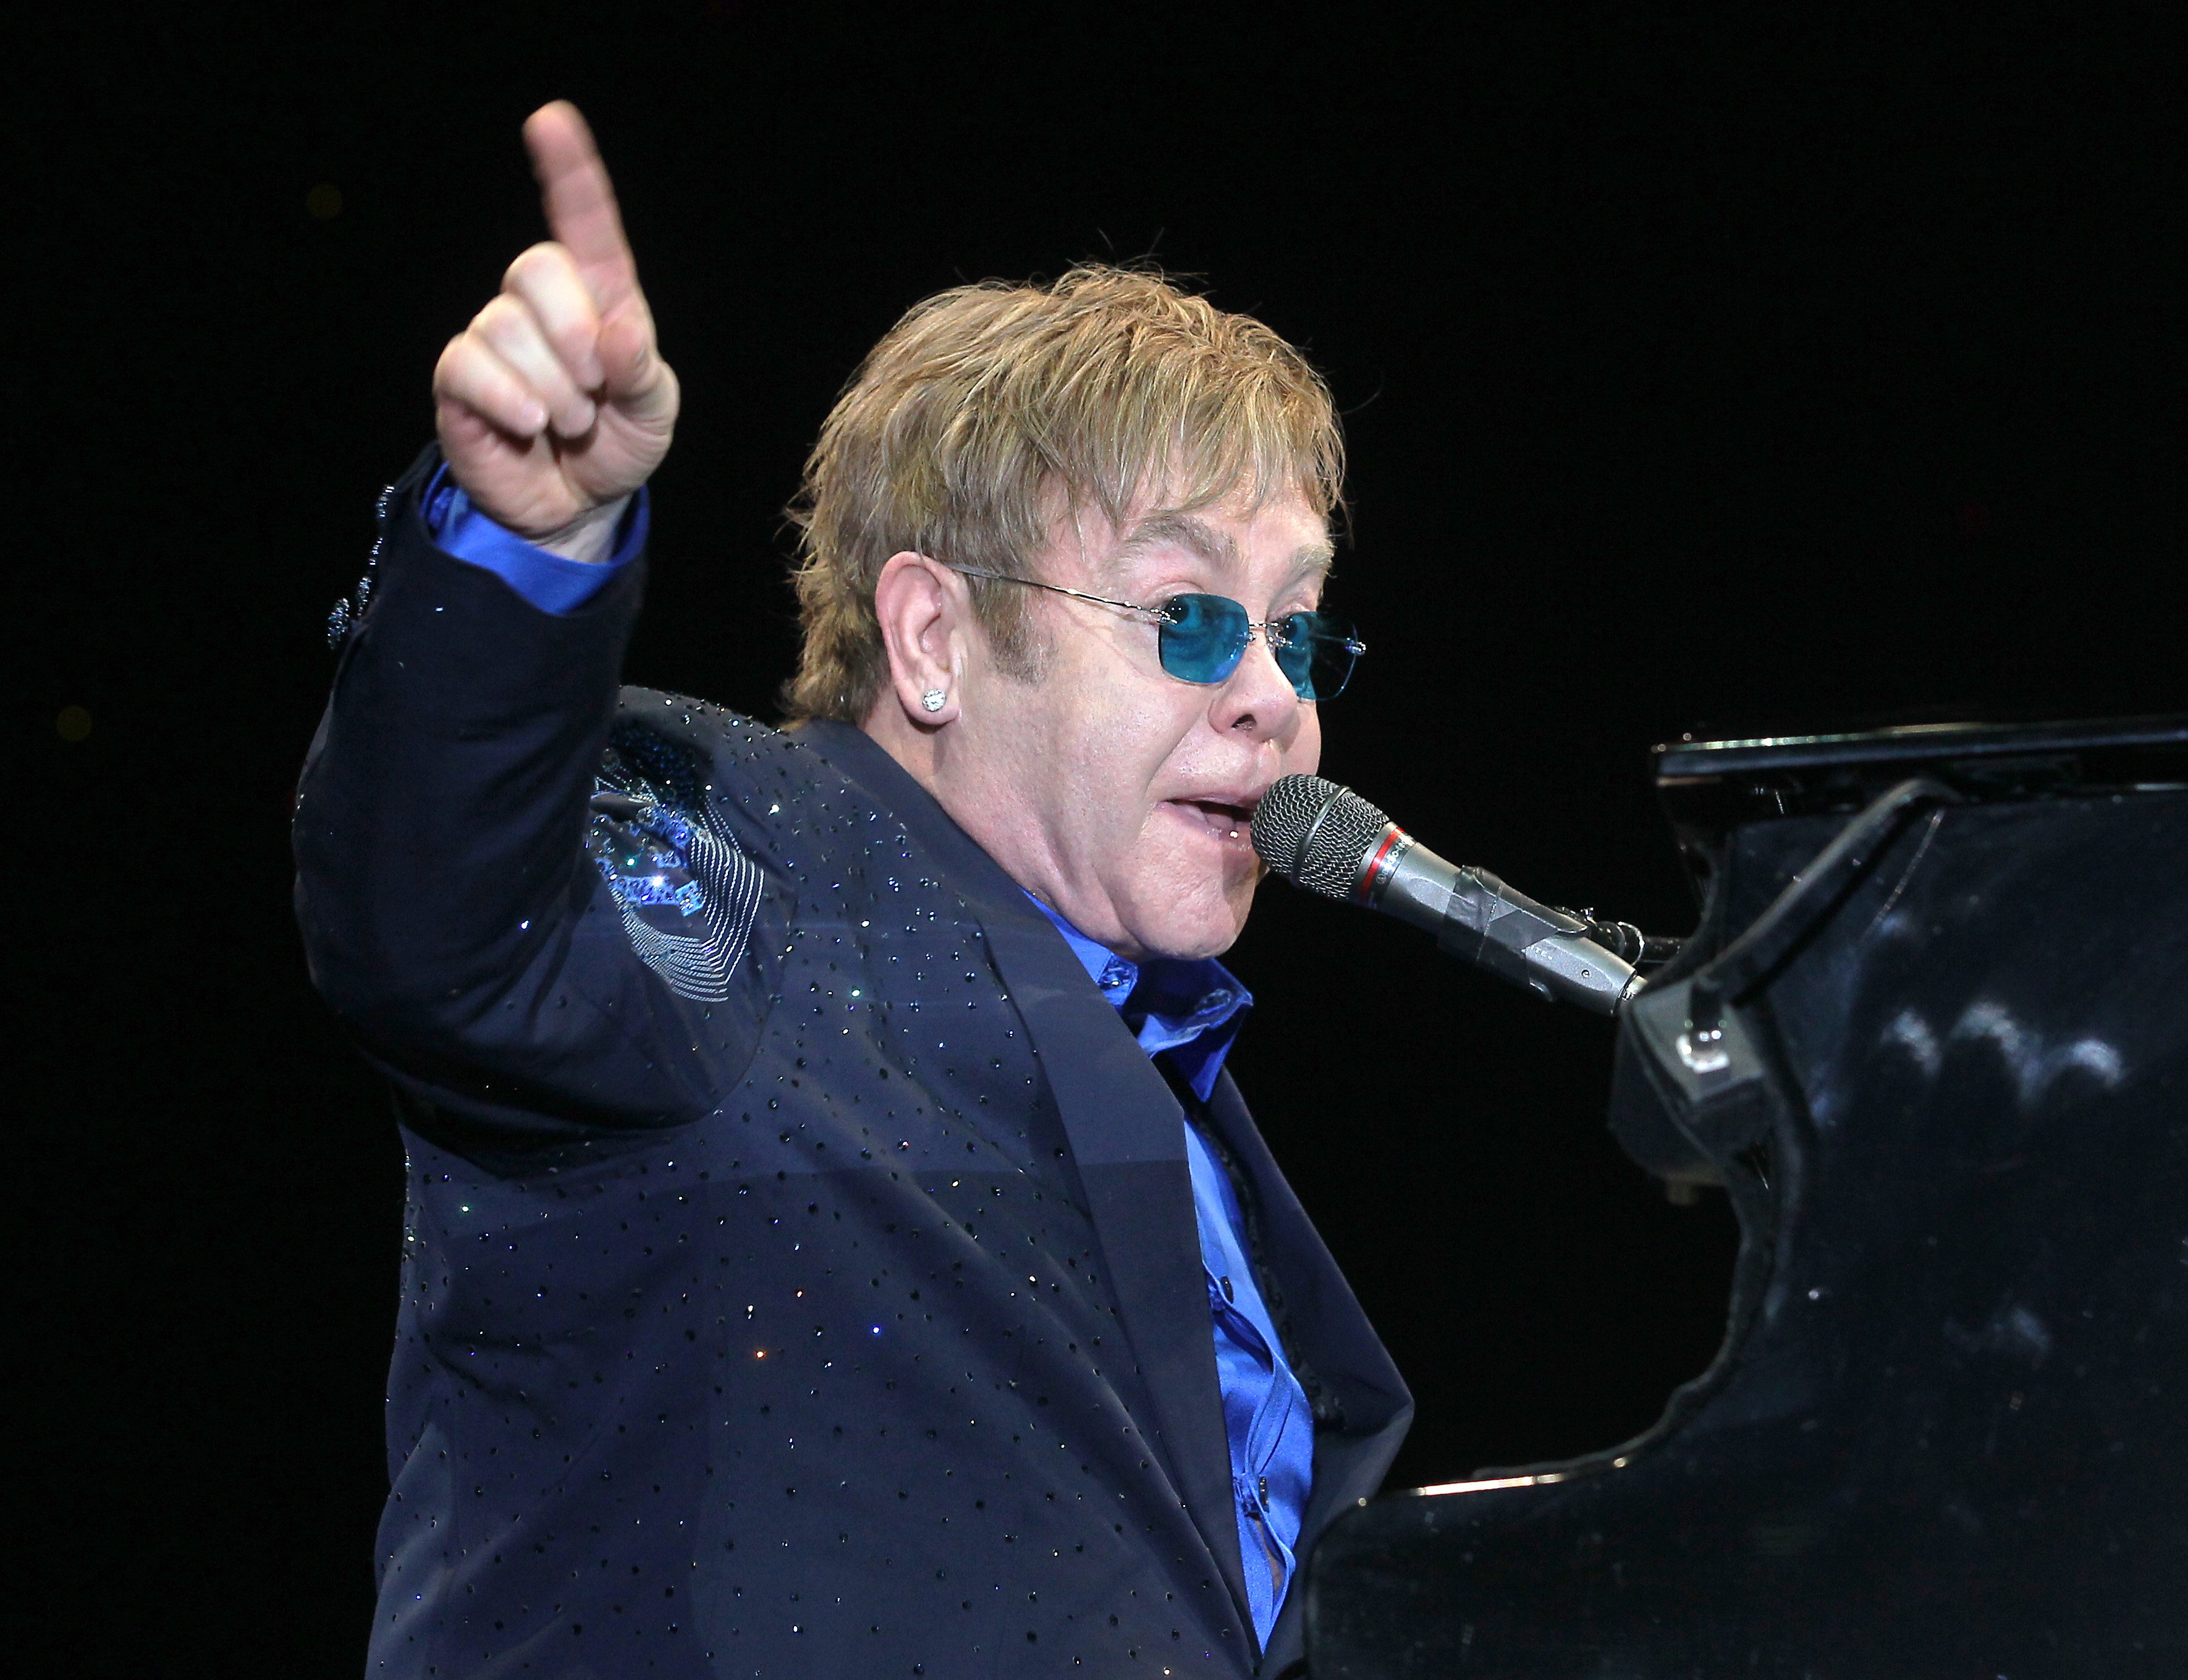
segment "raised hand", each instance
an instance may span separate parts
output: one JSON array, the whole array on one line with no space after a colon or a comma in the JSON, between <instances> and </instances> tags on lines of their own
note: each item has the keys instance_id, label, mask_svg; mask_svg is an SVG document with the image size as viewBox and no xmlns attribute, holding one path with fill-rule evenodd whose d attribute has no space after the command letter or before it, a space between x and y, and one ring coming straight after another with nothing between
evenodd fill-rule
<instances>
[{"instance_id":1,"label":"raised hand","mask_svg":"<svg viewBox=\"0 0 2188 1680\"><path fill-rule=\"evenodd\" d=\"M559 100L533 113L524 128L552 238L522 252L505 272L502 290L443 350L433 377L438 435L453 475L482 512L523 536L573 552L606 546L586 539L612 507L645 482L668 452L680 403L679 381L657 350L653 327L609 180L585 121L573 105Z\"/></svg>"}]
</instances>

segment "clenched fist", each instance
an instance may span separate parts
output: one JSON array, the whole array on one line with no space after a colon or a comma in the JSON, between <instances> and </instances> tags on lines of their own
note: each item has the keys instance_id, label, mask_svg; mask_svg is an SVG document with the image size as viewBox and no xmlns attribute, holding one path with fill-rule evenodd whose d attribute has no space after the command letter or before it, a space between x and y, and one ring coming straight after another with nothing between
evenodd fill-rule
<instances>
[{"instance_id":1,"label":"clenched fist","mask_svg":"<svg viewBox=\"0 0 2188 1680\"><path fill-rule=\"evenodd\" d=\"M533 113L524 127L552 239L526 250L507 269L501 290L443 350L433 377L438 437L454 478L483 514L529 539L582 559L605 555L616 509L653 473L668 448L680 403L678 380L657 351L654 330L608 178L585 122L573 105L558 100Z\"/></svg>"}]
</instances>

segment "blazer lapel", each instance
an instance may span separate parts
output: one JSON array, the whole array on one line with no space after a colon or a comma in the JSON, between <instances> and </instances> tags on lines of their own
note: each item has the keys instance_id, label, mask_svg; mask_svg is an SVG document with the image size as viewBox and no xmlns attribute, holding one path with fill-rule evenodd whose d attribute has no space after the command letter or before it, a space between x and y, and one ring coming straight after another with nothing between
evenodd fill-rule
<instances>
[{"instance_id":1,"label":"blazer lapel","mask_svg":"<svg viewBox=\"0 0 2188 1680\"><path fill-rule=\"evenodd\" d=\"M1413 1398L1354 1295L1270 1153L1227 1070L1220 1077L1207 1108L1207 1119L1218 1132L1259 1203L1267 1263L1282 1292L1284 1312L1301 1356L1319 1379L1335 1392L1344 1409L1343 1427L1317 1430L1312 1482L1297 1549L1303 1558L1337 1515L1376 1493L1407 1430L1414 1411ZM1264 1672L1275 1675L1303 1654L1305 1590L1294 1581L1264 1655Z\"/></svg>"},{"instance_id":2,"label":"blazer lapel","mask_svg":"<svg viewBox=\"0 0 2188 1680\"><path fill-rule=\"evenodd\" d=\"M1232 1495L1228 1453L1181 1108L1162 1078L1056 931L1010 877L876 741L849 725L813 721L796 732L890 810L948 868L950 882L979 922L1007 988L1028 1029L1058 1107L1137 1373L1136 1416L1153 1426L1151 1440L1232 1594L1243 1631L1252 1627Z\"/></svg>"}]
</instances>

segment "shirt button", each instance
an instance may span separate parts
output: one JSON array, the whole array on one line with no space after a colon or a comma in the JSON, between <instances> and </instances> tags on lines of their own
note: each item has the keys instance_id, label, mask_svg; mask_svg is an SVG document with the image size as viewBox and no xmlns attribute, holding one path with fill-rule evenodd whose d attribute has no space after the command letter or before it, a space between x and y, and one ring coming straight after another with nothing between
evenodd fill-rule
<instances>
[{"instance_id":1,"label":"shirt button","mask_svg":"<svg viewBox=\"0 0 2188 1680\"><path fill-rule=\"evenodd\" d=\"M1267 1509L1269 1495L1267 1480L1265 1475L1258 1480L1258 1493L1260 1504L1264 1511Z\"/></svg>"},{"instance_id":2,"label":"shirt button","mask_svg":"<svg viewBox=\"0 0 2188 1680\"><path fill-rule=\"evenodd\" d=\"M1220 1286L1227 1302L1235 1303L1235 1293L1231 1278L1227 1275L1219 1278Z\"/></svg>"}]
</instances>

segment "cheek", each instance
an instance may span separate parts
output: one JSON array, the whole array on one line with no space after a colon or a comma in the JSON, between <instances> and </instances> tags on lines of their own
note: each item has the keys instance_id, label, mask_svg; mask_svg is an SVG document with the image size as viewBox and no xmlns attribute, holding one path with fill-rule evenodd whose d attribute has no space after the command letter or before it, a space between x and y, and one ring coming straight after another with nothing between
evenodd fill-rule
<instances>
[{"instance_id":1,"label":"cheek","mask_svg":"<svg viewBox=\"0 0 2188 1680\"><path fill-rule=\"evenodd\" d=\"M1174 684L1151 695L1143 691L1099 696L1089 694L1084 703L1080 749L1088 779L1102 786L1118 814L1136 826L1152 821L1157 787L1180 779L1173 773L1190 758L1192 731L1201 719L1198 711L1181 708Z\"/></svg>"},{"instance_id":2,"label":"cheek","mask_svg":"<svg viewBox=\"0 0 2188 1680\"><path fill-rule=\"evenodd\" d=\"M1322 747L1322 735L1318 708L1310 705L1300 708L1300 725L1283 754L1284 774L1312 774L1318 769Z\"/></svg>"},{"instance_id":3,"label":"cheek","mask_svg":"<svg viewBox=\"0 0 2188 1680\"><path fill-rule=\"evenodd\" d=\"M1131 745L1145 727L1125 696L1116 693L1102 664L1054 656L1039 684L1002 694L1001 702L1012 712L1009 723L1012 780L1038 787L1056 814L1074 820L1072 826L1106 826L1126 788L1135 758Z\"/></svg>"},{"instance_id":4,"label":"cheek","mask_svg":"<svg viewBox=\"0 0 2188 1680\"><path fill-rule=\"evenodd\" d=\"M1029 758L1040 764L1039 780L1047 786L1052 832L1070 837L1064 848L1079 867L1097 875L1109 875L1118 864L1150 852L1168 852L1177 842L1153 795L1184 730L1169 714L1142 696L1108 693L1092 685L1079 692L1042 741L1029 743Z\"/></svg>"}]
</instances>

